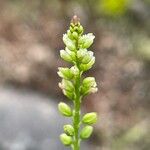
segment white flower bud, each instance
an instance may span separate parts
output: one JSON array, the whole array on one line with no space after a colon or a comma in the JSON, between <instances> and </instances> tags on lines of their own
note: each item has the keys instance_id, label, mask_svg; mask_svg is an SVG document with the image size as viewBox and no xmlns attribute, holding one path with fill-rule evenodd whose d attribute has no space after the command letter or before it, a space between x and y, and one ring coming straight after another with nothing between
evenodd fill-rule
<instances>
[{"instance_id":1,"label":"white flower bud","mask_svg":"<svg viewBox=\"0 0 150 150\"><path fill-rule=\"evenodd\" d=\"M95 78L93 77L88 77L84 79L82 83L81 89L81 93L82 95L86 95L90 93L94 93L98 91L96 90L98 90L96 86L97 86L96 81L95 83Z\"/></svg>"},{"instance_id":2,"label":"white flower bud","mask_svg":"<svg viewBox=\"0 0 150 150\"><path fill-rule=\"evenodd\" d=\"M61 58L68 62L72 62L72 57L67 53L68 52L64 50L60 50L60 54Z\"/></svg>"},{"instance_id":3,"label":"white flower bud","mask_svg":"<svg viewBox=\"0 0 150 150\"><path fill-rule=\"evenodd\" d=\"M87 49L80 49L77 51L77 55L78 61L82 61L82 60L86 54L87 53Z\"/></svg>"},{"instance_id":4,"label":"white flower bud","mask_svg":"<svg viewBox=\"0 0 150 150\"><path fill-rule=\"evenodd\" d=\"M78 75L79 73L79 69L75 66L74 66L70 68L71 71L74 76Z\"/></svg>"},{"instance_id":5,"label":"white flower bud","mask_svg":"<svg viewBox=\"0 0 150 150\"><path fill-rule=\"evenodd\" d=\"M79 44L80 44L82 48L89 48L93 42L95 37L92 33L88 33L88 34L81 36L79 40Z\"/></svg>"},{"instance_id":6,"label":"white flower bud","mask_svg":"<svg viewBox=\"0 0 150 150\"><path fill-rule=\"evenodd\" d=\"M65 35L64 33L63 38L63 40L68 49L73 51L76 50L76 47L74 42L70 39L69 38L66 33Z\"/></svg>"},{"instance_id":7,"label":"white flower bud","mask_svg":"<svg viewBox=\"0 0 150 150\"><path fill-rule=\"evenodd\" d=\"M93 56L93 52L92 51L88 51L85 55L83 59L82 58L82 63L86 64L90 62L92 60Z\"/></svg>"}]
</instances>

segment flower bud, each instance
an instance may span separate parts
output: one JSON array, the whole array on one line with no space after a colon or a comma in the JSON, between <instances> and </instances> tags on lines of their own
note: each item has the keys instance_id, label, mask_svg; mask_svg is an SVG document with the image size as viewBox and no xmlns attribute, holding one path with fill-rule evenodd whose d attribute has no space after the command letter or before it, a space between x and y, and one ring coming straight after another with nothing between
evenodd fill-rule
<instances>
[{"instance_id":1,"label":"flower bud","mask_svg":"<svg viewBox=\"0 0 150 150\"><path fill-rule=\"evenodd\" d=\"M82 81L83 86L90 87L95 87L96 85L95 78L93 77L86 77L83 81L83 83Z\"/></svg>"},{"instance_id":2,"label":"flower bud","mask_svg":"<svg viewBox=\"0 0 150 150\"><path fill-rule=\"evenodd\" d=\"M64 125L64 131L67 135L72 136L74 135L74 130L73 126L68 124L69 125Z\"/></svg>"},{"instance_id":3,"label":"flower bud","mask_svg":"<svg viewBox=\"0 0 150 150\"><path fill-rule=\"evenodd\" d=\"M83 27L80 25L78 29L78 31L80 34L83 33Z\"/></svg>"},{"instance_id":4,"label":"flower bud","mask_svg":"<svg viewBox=\"0 0 150 150\"><path fill-rule=\"evenodd\" d=\"M82 58L82 63L87 64L92 60L93 56L93 52L92 51L88 51L85 55L83 59Z\"/></svg>"},{"instance_id":5,"label":"flower bud","mask_svg":"<svg viewBox=\"0 0 150 150\"><path fill-rule=\"evenodd\" d=\"M74 51L76 48L75 44L72 40L68 38L67 34L64 34L63 36L63 40L68 49Z\"/></svg>"},{"instance_id":6,"label":"flower bud","mask_svg":"<svg viewBox=\"0 0 150 150\"><path fill-rule=\"evenodd\" d=\"M74 100L74 92L71 92L63 89L63 94L69 98L70 100Z\"/></svg>"},{"instance_id":7,"label":"flower bud","mask_svg":"<svg viewBox=\"0 0 150 150\"><path fill-rule=\"evenodd\" d=\"M60 50L60 54L61 58L68 62L72 62L72 60L71 56L67 53L68 52L64 50Z\"/></svg>"},{"instance_id":8,"label":"flower bud","mask_svg":"<svg viewBox=\"0 0 150 150\"><path fill-rule=\"evenodd\" d=\"M96 88L97 85L95 81L95 78L93 77L87 77L83 80L81 88L81 93L82 95L86 95L90 93L93 93L97 91L97 86Z\"/></svg>"},{"instance_id":9,"label":"flower bud","mask_svg":"<svg viewBox=\"0 0 150 150\"><path fill-rule=\"evenodd\" d=\"M62 89L64 89L70 92L73 92L74 90L74 86L72 82L68 80L64 79L63 79L61 83L59 83L59 87Z\"/></svg>"},{"instance_id":10,"label":"flower bud","mask_svg":"<svg viewBox=\"0 0 150 150\"><path fill-rule=\"evenodd\" d=\"M82 121L84 124L88 124L89 125L93 124L97 122L97 113L93 112L89 113L88 113L83 116Z\"/></svg>"},{"instance_id":11,"label":"flower bud","mask_svg":"<svg viewBox=\"0 0 150 150\"><path fill-rule=\"evenodd\" d=\"M87 53L87 49L80 49L77 51L77 55L78 61L82 61L82 60Z\"/></svg>"},{"instance_id":12,"label":"flower bud","mask_svg":"<svg viewBox=\"0 0 150 150\"><path fill-rule=\"evenodd\" d=\"M86 139L90 137L93 131L93 127L91 126L85 126L81 131L80 136L82 139Z\"/></svg>"},{"instance_id":13,"label":"flower bud","mask_svg":"<svg viewBox=\"0 0 150 150\"><path fill-rule=\"evenodd\" d=\"M76 40L78 37L78 33L74 31L72 34L72 35Z\"/></svg>"},{"instance_id":14,"label":"flower bud","mask_svg":"<svg viewBox=\"0 0 150 150\"><path fill-rule=\"evenodd\" d=\"M70 107L66 104L62 102L61 101L58 105L58 109L59 111L63 116L70 117L72 116L72 112Z\"/></svg>"},{"instance_id":15,"label":"flower bud","mask_svg":"<svg viewBox=\"0 0 150 150\"><path fill-rule=\"evenodd\" d=\"M90 33L85 36L85 41L83 45L83 48L89 48L92 44L95 37L92 33Z\"/></svg>"},{"instance_id":16,"label":"flower bud","mask_svg":"<svg viewBox=\"0 0 150 150\"><path fill-rule=\"evenodd\" d=\"M65 49L68 54L69 54L72 59L72 61L75 61L76 59L76 55L74 51L70 51L67 47Z\"/></svg>"},{"instance_id":17,"label":"flower bud","mask_svg":"<svg viewBox=\"0 0 150 150\"><path fill-rule=\"evenodd\" d=\"M72 34L70 30L67 30L67 36L70 37L68 38L72 40L73 38Z\"/></svg>"},{"instance_id":18,"label":"flower bud","mask_svg":"<svg viewBox=\"0 0 150 150\"><path fill-rule=\"evenodd\" d=\"M73 78L73 74L71 70L72 69L60 67L57 69L60 71L57 72L60 77L65 79L69 80Z\"/></svg>"},{"instance_id":19,"label":"flower bud","mask_svg":"<svg viewBox=\"0 0 150 150\"><path fill-rule=\"evenodd\" d=\"M75 66L74 66L70 68L71 71L74 76L78 75L79 73L79 69Z\"/></svg>"},{"instance_id":20,"label":"flower bud","mask_svg":"<svg viewBox=\"0 0 150 150\"><path fill-rule=\"evenodd\" d=\"M91 61L87 64L81 64L80 67L82 71L86 71L90 69L93 65L95 62L95 57L92 57Z\"/></svg>"},{"instance_id":21,"label":"flower bud","mask_svg":"<svg viewBox=\"0 0 150 150\"><path fill-rule=\"evenodd\" d=\"M88 34L81 36L79 40L79 45L82 45L79 47L85 48L89 48L93 42L93 41L95 37L92 33L88 33Z\"/></svg>"},{"instance_id":22,"label":"flower bud","mask_svg":"<svg viewBox=\"0 0 150 150\"><path fill-rule=\"evenodd\" d=\"M60 139L62 143L66 146L68 146L72 144L72 138L64 133L60 135Z\"/></svg>"}]
</instances>

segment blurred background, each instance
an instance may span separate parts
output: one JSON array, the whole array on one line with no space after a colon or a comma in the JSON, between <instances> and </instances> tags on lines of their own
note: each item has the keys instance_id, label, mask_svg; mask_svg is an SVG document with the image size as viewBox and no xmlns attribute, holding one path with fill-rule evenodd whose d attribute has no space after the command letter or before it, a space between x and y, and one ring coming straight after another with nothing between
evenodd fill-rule
<instances>
[{"instance_id":1,"label":"blurred background","mask_svg":"<svg viewBox=\"0 0 150 150\"><path fill-rule=\"evenodd\" d=\"M66 100L58 86L60 79L56 73L58 66L68 66L60 59L59 50L65 48L62 39L62 35L68 29L71 18L75 14L79 16L82 24L85 29L85 33L92 32L96 37L94 45L90 48L94 51L96 58L96 62L93 68L85 74L88 76L95 76L98 84L99 91L95 94L88 96L83 102L83 110L86 112L97 111L99 115L99 120L95 127L94 133L88 142L83 144L83 149L88 150L150 150L150 61L150 0L0 0L0 150L50 150L54 149L65 150L65 148L60 144L58 136L62 131L62 125L67 121L57 113L57 102Z\"/></svg>"}]
</instances>

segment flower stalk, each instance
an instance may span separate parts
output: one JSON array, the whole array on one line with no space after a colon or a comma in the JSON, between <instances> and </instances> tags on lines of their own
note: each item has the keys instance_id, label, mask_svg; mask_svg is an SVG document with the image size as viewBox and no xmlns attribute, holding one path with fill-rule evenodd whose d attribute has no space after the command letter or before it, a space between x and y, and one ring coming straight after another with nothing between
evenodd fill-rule
<instances>
[{"instance_id":1,"label":"flower stalk","mask_svg":"<svg viewBox=\"0 0 150 150\"><path fill-rule=\"evenodd\" d=\"M84 96L97 91L97 85L94 77L89 77L83 78L82 76L84 72L90 69L93 65L95 61L94 53L92 51L88 51L87 48L89 48L92 44L95 37L92 33L90 33L83 35L83 28L79 21L79 19L77 16L73 16L69 29L66 34L63 35L63 41L65 45L66 46L64 50L60 50L60 55L62 59L68 62L73 64L74 65L70 68L59 67L58 70L58 74L62 79L62 80L59 84L59 86L62 90L64 95L70 100L73 102L73 109L65 103L61 102L58 104L58 108L61 114L66 117L71 117L72 119L72 125L64 125L64 133L60 135L60 139L62 143L66 146L71 146L72 150L80 150L80 144L81 140L89 138L92 133L93 129L92 125L97 122L97 114L94 112L85 114L83 117L81 114L81 104ZM84 126L82 130L80 130L81 126L82 123Z\"/></svg>"}]
</instances>

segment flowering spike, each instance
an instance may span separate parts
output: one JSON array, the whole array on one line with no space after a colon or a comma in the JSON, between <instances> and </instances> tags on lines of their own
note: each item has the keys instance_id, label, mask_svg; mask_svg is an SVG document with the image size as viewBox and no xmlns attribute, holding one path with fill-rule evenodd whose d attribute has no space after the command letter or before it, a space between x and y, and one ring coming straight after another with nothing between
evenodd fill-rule
<instances>
[{"instance_id":1,"label":"flowering spike","mask_svg":"<svg viewBox=\"0 0 150 150\"><path fill-rule=\"evenodd\" d=\"M66 133L61 134L60 138L63 144L67 146L72 146L70 147L74 150L80 150L80 143L81 139L85 139L89 138L92 133L93 129L93 127L88 125L91 125L95 123L97 119L97 114L93 112L94 113L87 113L87 114L83 116L82 121L80 112L82 99L85 95L96 92L97 90L97 85L94 77L87 77L83 79L82 80L82 75L83 73L91 68L95 62L94 52L86 50L92 45L95 37L92 33L90 33L83 35L84 30L81 24L80 23L80 19L75 15L72 19L70 25L69 29L68 29L66 34L63 35L63 41L65 45L65 49L60 51L60 55L62 59L73 64L74 65L70 68L65 68L59 67L58 70L58 74L62 79L62 80L59 84L59 86L62 90L64 95L66 96L73 101L74 106L73 111L67 104L63 103L60 103L58 107L62 115L73 118L73 122L72 125L65 125L64 128L64 132ZM82 130L80 130L80 126L81 124L86 125Z\"/></svg>"}]
</instances>

